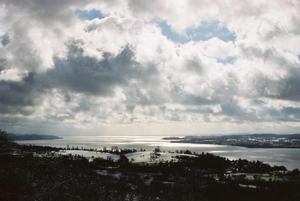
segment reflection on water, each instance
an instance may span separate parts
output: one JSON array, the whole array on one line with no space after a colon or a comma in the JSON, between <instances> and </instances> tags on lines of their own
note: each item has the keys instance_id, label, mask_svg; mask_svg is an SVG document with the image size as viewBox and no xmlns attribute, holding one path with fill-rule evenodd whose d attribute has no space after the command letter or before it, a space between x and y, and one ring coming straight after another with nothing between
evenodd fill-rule
<instances>
[{"instance_id":1,"label":"reflection on water","mask_svg":"<svg viewBox=\"0 0 300 201\"><path fill-rule=\"evenodd\" d=\"M259 160L274 165L283 165L290 169L300 168L300 149L284 149L276 148L272 149L256 148L248 148L232 146L221 145L199 144L177 143L171 143L167 140L162 140L162 136L74 136L70 137L65 137L64 139L52 140L20 141L17 143L26 144L31 144L52 146L61 147L66 147L67 145L76 147L93 148L117 146L121 148L135 148L137 149L142 148L148 150L153 150L153 147L160 146L162 150L183 150L188 149L196 153L207 152L232 159L237 159L241 158L251 160Z\"/></svg>"}]
</instances>

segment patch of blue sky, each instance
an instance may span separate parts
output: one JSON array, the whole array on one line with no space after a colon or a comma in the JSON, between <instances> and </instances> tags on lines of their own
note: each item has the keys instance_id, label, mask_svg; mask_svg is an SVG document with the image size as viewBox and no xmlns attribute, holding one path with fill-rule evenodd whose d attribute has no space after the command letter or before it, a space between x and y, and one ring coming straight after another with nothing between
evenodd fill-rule
<instances>
[{"instance_id":1,"label":"patch of blue sky","mask_svg":"<svg viewBox=\"0 0 300 201\"><path fill-rule=\"evenodd\" d=\"M188 36L182 34L178 34L178 33L173 31L170 25L165 21L159 21L158 24L160 27L163 35L165 35L168 39L173 41L177 43L185 43L191 40L187 37Z\"/></svg>"},{"instance_id":2,"label":"patch of blue sky","mask_svg":"<svg viewBox=\"0 0 300 201\"><path fill-rule=\"evenodd\" d=\"M6 46L10 41L10 39L8 35L7 34L3 34L5 35L0 36L0 44L3 44L1 45Z\"/></svg>"},{"instance_id":3,"label":"patch of blue sky","mask_svg":"<svg viewBox=\"0 0 300 201\"><path fill-rule=\"evenodd\" d=\"M76 10L75 13L80 19L85 20L92 20L96 18L100 19L105 17L104 16L103 14L100 10L94 9L90 10Z\"/></svg>"},{"instance_id":4,"label":"patch of blue sky","mask_svg":"<svg viewBox=\"0 0 300 201\"><path fill-rule=\"evenodd\" d=\"M175 32L169 24L165 21L159 21L158 23L161 29L163 34L169 39L177 43L185 43L191 41L205 41L215 37L227 42L230 41L235 41L236 37L235 33L231 31L227 28L221 25L218 21L204 22L203 22L198 26L194 28L189 28L184 32L186 33L182 34Z\"/></svg>"},{"instance_id":5,"label":"patch of blue sky","mask_svg":"<svg viewBox=\"0 0 300 201\"><path fill-rule=\"evenodd\" d=\"M229 57L221 58L217 58L217 62L219 63L226 64L233 64L237 61L238 57L236 56L227 56Z\"/></svg>"}]
</instances>

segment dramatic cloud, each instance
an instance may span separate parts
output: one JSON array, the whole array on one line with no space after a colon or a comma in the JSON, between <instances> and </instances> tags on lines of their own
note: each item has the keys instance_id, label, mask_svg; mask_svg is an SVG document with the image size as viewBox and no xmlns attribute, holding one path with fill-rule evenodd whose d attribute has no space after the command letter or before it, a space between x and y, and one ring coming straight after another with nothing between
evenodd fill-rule
<instances>
[{"instance_id":1,"label":"dramatic cloud","mask_svg":"<svg viewBox=\"0 0 300 201\"><path fill-rule=\"evenodd\" d=\"M166 1L106 0L101 1L89 0L57 0L53 1L35 0L0 0L0 126L6 129L18 132L26 131L47 132L51 130L77 133L87 131L92 133L101 132L106 133L165 134L239 132L269 131L294 132L299 128L300 112L300 20L299 14L300 4L298 0L273 1L242 1L234 0L213 2L205 0Z\"/></svg>"}]
</instances>

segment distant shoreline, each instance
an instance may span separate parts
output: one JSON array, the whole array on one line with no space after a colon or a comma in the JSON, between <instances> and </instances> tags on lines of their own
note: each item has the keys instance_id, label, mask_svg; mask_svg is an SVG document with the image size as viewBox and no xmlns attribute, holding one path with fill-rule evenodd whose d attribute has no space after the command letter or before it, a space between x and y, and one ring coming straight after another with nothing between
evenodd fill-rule
<instances>
[{"instance_id":1,"label":"distant shoreline","mask_svg":"<svg viewBox=\"0 0 300 201\"><path fill-rule=\"evenodd\" d=\"M235 146L239 147L252 148L264 148L268 149L277 148L285 148L296 149L300 149L300 147L292 147L276 146L257 146L253 145L253 146L241 144L235 144L233 145L229 144L225 144L209 143L194 142L178 141L170 141L170 143L175 143L173 144L177 143L179 144L183 143L194 144L203 144L216 145L220 145Z\"/></svg>"},{"instance_id":2,"label":"distant shoreline","mask_svg":"<svg viewBox=\"0 0 300 201\"><path fill-rule=\"evenodd\" d=\"M33 134L8 134L8 138L11 140L16 141L23 141L40 140L50 140L63 139L62 137L53 135L49 135Z\"/></svg>"},{"instance_id":3,"label":"distant shoreline","mask_svg":"<svg viewBox=\"0 0 300 201\"><path fill-rule=\"evenodd\" d=\"M200 144L206 144L221 145L236 146L250 148L288 148L295 149L300 148L300 134L278 135L280 134L251 134L247 135L235 135L213 136L196 136L174 137L166 137L161 139L166 140L170 140L170 143L179 143Z\"/></svg>"}]
</instances>

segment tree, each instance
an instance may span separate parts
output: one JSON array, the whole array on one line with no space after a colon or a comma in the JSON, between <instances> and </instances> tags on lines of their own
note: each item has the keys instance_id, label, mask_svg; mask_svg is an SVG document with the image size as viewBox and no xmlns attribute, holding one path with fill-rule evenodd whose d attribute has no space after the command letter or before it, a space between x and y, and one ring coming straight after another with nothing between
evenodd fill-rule
<instances>
[{"instance_id":1,"label":"tree","mask_svg":"<svg viewBox=\"0 0 300 201\"><path fill-rule=\"evenodd\" d=\"M119 165L123 167L128 165L129 163L129 159L123 154L121 154L119 160L118 161Z\"/></svg>"},{"instance_id":2,"label":"tree","mask_svg":"<svg viewBox=\"0 0 300 201\"><path fill-rule=\"evenodd\" d=\"M10 140L8 140L8 136L7 132L4 131L0 129L0 142L2 143L6 143Z\"/></svg>"},{"instance_id":3,"label":"tree","mask_svg":"<svg viewBox=\"0 0 300 201\"><path fill-rule=\"evenodd\" d=\"M159 157L160 155L160 153L161 151L159 146L155 147L155 149L153 151L153 153L150 153L150 160L153 161Z\"/></svg>"},{"instance_id":4,"label":"tree","mask_svg":"<svg viewBox=\"0 0 300 201\"><path fill-rule=\"evenodd\" d=\"M156 148L155 146L154 153L157 154L160 152L161 152L160 147L158 145Z\"/></svg>"}]
</instances>

